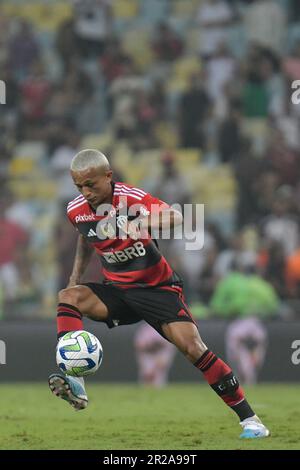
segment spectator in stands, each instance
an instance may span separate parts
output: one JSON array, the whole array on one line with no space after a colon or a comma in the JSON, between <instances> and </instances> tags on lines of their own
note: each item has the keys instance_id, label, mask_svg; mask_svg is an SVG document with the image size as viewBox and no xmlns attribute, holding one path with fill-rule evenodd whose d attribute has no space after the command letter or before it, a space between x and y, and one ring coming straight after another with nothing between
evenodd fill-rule
<instances>
[{"instance_id":1,"label":"spectator in stands","mask_svg":"<svg viewBox=\"0 0 300 470\"><path fill-rule=\"evenodd\" d=\"M233 23L235 15L230 3L224 0L205 0L200 3L197 15L197 22L200 28L199 52L203 57L208 58L216 51L220 44L226 42L229 28Z\"/></svg>"},{"instance_id":2,"label":"spectator in stands","mask_svg":"<svg viewBox=\"0 0 300 470\"><path fill-rule=\"evenodd\" d=\"M165 83L162 79L157 79L153 81L151 89L149 93L151 102L155 109L158 123L161 120L167 119L167 95Z\"/></svg>"},{"instance_id":3,"label":"spectator in stands","mask_svg":"<svg viewBox=\"0 0 300 470\"><path fill-rule=\"evenodd\" d=\"M230 82L233 78L235 74L236 70L236 61L234 57L230 52L229 47L225 44L221 44L217 46L215 51L211 56L209 61L207 61L206 66L206 89L208 90L210 98L217 104L218 100L222 98L224 94L224 88L226 84Z\"/></svg>"},{"instance_id":4,"label":"spectator in stands","mask_svg":"<svg viewBox=\"0 0 300 470\"><path fill-rule=\"evenodd\" d=\"M261 54L260 67L260 72L262 80L264 81L269 98L269 104L268 109L269 115L277 118L282 116L285 112L285 92L285 82L283 77L281 73L281 63L279 57L272 51L267 49L263 49Z\"/></svg>"},{"instance_id":5,"label":"spectator in stands","mask_svg":"<svg viewBox=\"0 0 300 470\"><path fill-rule=\"evenodd\" d=\"M76 43L80 56L84 59L86 58L99 56L104 52L107 41L112 34L113 16L111 0L75 0L74 9L74 31L76 38Z\"/></svg>"},{"instance_id":6,"label":"spectator in stands","mask_svg":"<svg viewBox=\"0 0 300 470\"><path fill-rule=\"evenodd\" d=\"M25 249L29 240L27 232L18 224L9 220L6 215L6 210L9 205L9 200L7 195L2 194L0 200L0 280L4 293L4 298L6 303L14 302L17 298L20 287L21 280L20 271L24 263Z\"/></svg>"},{"instance_id":7,"label":"spectator in stands","mask_svg":"<svg viewBox=\"0 0 300 470\"><path fill-rule=\"evenodd\" d=\"M282 130L275 127L272 129L270 143L266 150L265 160L270 166L279 176L279 181L281 185L289 185L294 186L299 181L300 175L300 167L299 162L300 154L299 149L291 148Z\"/></svg>"},{"instance_id":8,"label":"spectator in stands","mask_svg":"<svg viewBox=\"0 0 300 470\"><path fill-rule=\"evenodd\" d=\"M115 37L109 40L100 61L103 73L107 83L109 84L118 78L122 76L124 72L124 68L126 67L126 62L131 59L128 54L123 50L121 42L119 38Z\"/></svg>"},{"instance_id":9,"label":"spectator in stands","mask_svg":"<svg viewBox=\"0 0 300 470\"><path fill-rule=\"evenodd\" d=\"M286 80L286 94L289 98L290 94L290 90L292 90L292 86L293 82L299 79L300 75L300 40L299 37L293 46L291 52L287 56L282 58L282 68L283 76ZM298 111L299 106L289 102L289 107L292 112L293 110L293 115L299 116L299 109ZM292 116L292 122L297 122L296 127L297 125L297 135L299 140L298 123ZM300 5L299 10L300 12Z\"/></svg>"},{"instance_id":10,"label":"spectator in stands","mask_svg":"<svg viewBox=\"0 0 300 470\"><path fill-rule=\"evenodd\" d=\"M160 178L159 178L153 191L157 196L157 197L171 205L176 203L182 205L189 202L191 195L188 182L185 178L184 175L177 170L174 157L172 152L167 151L162 154L161 163L162 161L162 174Z\"/></svg>"},{"instance_id":11,"label":"spectator in stands","mask_svg":"<svg viewBox=\"0 0 300 470\"><path fill-rule=\"evenodd\" d=\"M175 31L166 22L162 22L157 25L152 41L152 48L155 54L157 60L163 62L171 62L177 59L182 55L183 51L183 41Z\"/></svg>"},{"instance_id":12,"label":"spectator in stands","mask_svg":"<svg viewBox=\"0 0 300 470\"><path fill-rule=\"evenodd\" d=\"M282 53L286 36L286 15L284 9L279 3L272 0L257 0L250 5L249 5L244 14L244 25L247 41L253 41L274 51L280 54Z\"/></svg>"},{"instance_id":13,"label":"spectator in stands","mask_svg":"<svg viewBox=\"0 0 300 470\"><path fill-rule=\"evenodd\" d=\"M21 104L24 124L31 125L35 123L40 123L43 118L45 118L47 105L51 91L51 84L46 76L44 67L42 62L38 61L32 65L28 77L23 82L21 88Z\"/></svg>"},{"instance_id":14,"label":"spectator in stands","mask_svg":"<svg viewBox=\"0 0 300 470\"><path fill-rule=\"evenodd\" d=\"M288 257L286 267L286 280L288 291L289 297L299 300L300 296L300 249L299 247Z\"/></svg>"},{"instance_id":15,"label":"spectator in stands","mask_svg":"<svg viewBox=\"0 0 300 470\"><path fill-rule=\"evenodd\" d=\"M243 273L234 260L228 273L218 283L210 304L213 312L218 316L224 318L241 317L245 317L253 315L258 315L264 319L275 314L279 306L278 297L273 287L267 282L257 275L251 273L251 268L247 273L242 265Z\"/></svg>"},{"instance_id":16,"label":"spectator in stands","mask_svg":"<svg viewBox=\"0 0 300 470\"><path fill-rule=\"evenodd\" d=\"M254 202L255 212L253 220L258 224L261 220L261 219L269 215L272 209L274 201L274 195L278 189L280 185L280 176L277 172L270 168L265 166L264 161L262 164L256 161L256 170L251 179L251 188L252 194L254 198Z\"/></svg>"},{"instance_id":17,"label":"spectator in stands","mask_svg":"<svg viewBox=\"0 0 300 470\"><path fill-rule=\"evenodd\" d=\"M289 4L290 6L290 18L292 22L298 22L300 19L300 5L298 1L299 0L290 0Z\"/></svg>"},{"instance_id":18,"label":"spectator in stands","mask_svg":"<svg viewBox=\"0 0 300 470\"><path fill-rule=\"evenodd\" d=\"M70 177L70 163L75 154L79 151L80 139L80 135L72 128L66 128L64 132L64 141L54 152L50 157L50 167L53 171L54 177L58 184L59 190L58 196L62 206L74 198L78 192Z\"/></svg>"},{"instance_id":19,"label":"spectator in stands","mask_svg":"<svg viewBox=\"0 0 300 470\"><path fill-rule=\"evenodd\" d=\"M135 149L145 149L154 148L157 146L155 137L154 132L154 127L157 117L157 115L155 107L151 100L151 95L144 90L140 90L137 94L136 107L136 134L134 138L134 143Z\"/></svg>"},{"instance_id":20,"label":"spectator in stands","mask_svg":"<svg viewBox=\"0 0 300 470\"><path fill-rule=\"evenodd\" d=\"M8 53L8 63L16 79L21 80L27 76L31 70L32 66L40 57L40 45L35 35L32 30L30 23L23 19L19 20L17 31L10 39Z\"/></svg>"},{"instance_id":21,"label":"spectator in stands","mask_svg":"<svg viewBox=\"0 0 300 470\"><path fill-rule=\"evenodd\" d=\"M243 142L242 129L242 109L240 101L232 101L229 105L229 109L228 116L220 123L218 135L218 151L220 155L222 163L226 163L235 164L241 156L242 149L244 144Z\"/></svg>"},{"instance_id":22,"label":"spectator in stands","mask_svg":"<svg viewBox=\"0 0 300 470\"><path fill-rule=\"evenodd\" d=\"M291 200L289 196L278 191L275 195L272 207L271 214L262 221L262 234L267 240L276 241L282 244L284 250L285 256L288 256L295 252L299 244L299 222L291 213Z\"/></svg>"},{"instance_id":23,"label":"spectator in stands","mask_svg":"<svg viewBox=\"0 0 300 470\"><path fill-rule=\"evenodd\" d=\"M5 83L7 92L9 90L6 94L6 100L5 105L6 111L9 111L15 113L19 111L20 94L20 90L17 82L13 75L12 71L8 64L4 62L3 66L0 66L0 74L1 80Z\"/></svg>"},{"instance_id":24,"label":"spectator in stands","mask_svg":"<svg viewBox=\"0 0 300 470\"><path fill-rule=\"evenodd\" d=\"M221 252L216 259L215 265L214 267L216 276L220 279L224 278L232 271L233 267L237 269L241 272L246 272L250 270L255 270L256 264L256 253L253 247L247 246L247 241L245 235L245 231L235 234L230 238L228 247Z\"/></svg>"},{"instance_id":25,"label":"spectator in stands","mask_svg":"<svg viewBox=\"0 0 300 470\"><path fill-rule=\"evenodd\" d=\"M109 90L110 96L112 100L113 118L113 124L117 137L121 139L128 139L132 138L137 126L137 121L136 110L138 93L142 90L145 90L145 83L144 78L137 73L135 65L131 59L128 59L124 64L123 75L115 79L112 83Z\"/></svg>"},{"instance_id":26,"label":"spectator in stands","mask_svg":"<svg viewBox=\"0 0 300 470\"><path fill-rule=\"evenodd\" d=\"M56 36L55 46L64 66L64 73L68 70L70 64L73 60L78 54L76 42L76 38L74 30L75 25L74 24L74 17L62 22L58 29Z\"/></svg>"},{"instance_id":27,"label":"spectator in stands","mask_svg":"<svg viewBox=\"0 0 300 470\"><path fill-rule=\"evenodd\" d=\"M198 73L193 73L190 78L189 87L187 91L181 96L178 114L181 139L181 143L182 147L191 148L205 148L205 137L203 129L203 125L211 110L211 101L203 85L202 75Z\"/></svg>"},{"instance_id":28,"label":"spectator in stands","mask_svg":"<svg viewBox=\"0 0 300 470\"><path fill-rule=\"evenodd\" d=\"M0 20L0 65L7 63L8 63L9 48L10 34L11 26L12 22L12 18L5 14L3 10L1 11Z\"/></svg>"},{"instance_id":29,"label":"spectator in stands","mask_svg":"<svg viewBox=\"0 0 300 470\"><path fill-rule=\"evenodd\" d=\"M243 113L246 118L266 118L269 112L270 96L269 98L265 77L262 71L261 65L262 57L260 48L253 48L248 51L247 59L244 65L244 81L241 92L241 97L243 105Z\"/></svg>"},{"instance_id":30,"label":"spectator in stands","mask_svg":"<svg viewBox=\"0 0 300 470\"><path fill-rule=\"evenodd\" d=\"M281 299L286 298L287 294L286 278L285 274L286 264L286 258L283 246L281 242L275 241L263 241L264 245L259 253L258 258L258 262L259 270L263 276L265 280L271 284L274 288Z\"/></svg>"}]
</instances>

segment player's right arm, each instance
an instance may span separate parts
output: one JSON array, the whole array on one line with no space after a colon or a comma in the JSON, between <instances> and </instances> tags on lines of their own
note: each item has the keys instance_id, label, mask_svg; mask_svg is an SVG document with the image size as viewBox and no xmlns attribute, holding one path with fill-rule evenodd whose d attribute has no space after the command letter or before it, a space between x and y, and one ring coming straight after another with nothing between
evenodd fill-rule
<instances>
[{"instance_id":1,"label":"player's right arm","mask_svg":"<svg viewBox=\"0 0 300 470\"><path fill-rule=\"evenodd\" d=\"M93 252L93 248L86 240L82 235L79 235L77 245L75 257L72 272L70 277L69 282L67 287L73 287L79 283L88 265L91 258Z\"/></svg>"}]
</instances>

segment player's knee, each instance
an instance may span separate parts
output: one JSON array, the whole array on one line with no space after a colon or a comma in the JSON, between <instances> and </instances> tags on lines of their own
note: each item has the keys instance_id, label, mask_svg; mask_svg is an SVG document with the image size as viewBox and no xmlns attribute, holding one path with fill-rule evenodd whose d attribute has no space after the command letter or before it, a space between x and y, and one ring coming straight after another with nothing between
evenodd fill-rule
<instances>
[{"instance_id":1,"label":"player's knee","mask_svg":"<svg viewBox=\"0 0 300 470\"><path fill-rule=\"evenodd\" d=\"M78 286L74 287L64 289L59 292L58 297L59 303L64 303L69 304L75 307L80 308L80 304L82 301L84 297L84 293L83 291L84 287Z\"/></svg>"}]
</instances>

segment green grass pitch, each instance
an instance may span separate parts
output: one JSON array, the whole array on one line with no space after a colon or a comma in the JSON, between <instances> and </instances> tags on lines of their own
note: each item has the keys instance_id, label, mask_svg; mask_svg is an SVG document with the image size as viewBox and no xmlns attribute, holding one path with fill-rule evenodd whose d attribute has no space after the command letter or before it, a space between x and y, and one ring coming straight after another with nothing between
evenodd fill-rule
<instances>
[{"instance_id":1,"label":"green grass pitch","mask_svg":"<svg viewBox=\"0 0 300 470\"><path fill-rule=\"evenodd\" d=\"M253 449L300 449L300 416L299 399L300 387L296 385L282 385L270 384L246 388L247 398L272 432L272 437L264 439L243 441L237 438L241 431L236 415L228 409L207 385L188 384L172 385L160 390L120 384L100 385L91 384L87 386L90 401L88 409L76 413L66 402L53 396L46 384L13 384L0 386L0 449L98 449L107 450L142 449L146 450Z\"/></svg>"}]
</instances>

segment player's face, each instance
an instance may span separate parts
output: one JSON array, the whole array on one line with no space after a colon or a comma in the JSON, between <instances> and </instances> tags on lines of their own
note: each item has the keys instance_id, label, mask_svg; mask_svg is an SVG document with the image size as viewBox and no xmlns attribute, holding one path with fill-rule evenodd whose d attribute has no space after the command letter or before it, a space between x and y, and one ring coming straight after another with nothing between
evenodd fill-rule
<instances>
[{"instance_id":1,"label":"player's face","mask_svg":"<svg viewBox=\"0 0 300 470\"><path fill-rule=\"evenodd\" d=\"M91 206L96 209L101 203L110 203L111 201L112 190L111 186L112 172L111 170L105 170L102 168L92 168L85 171L76 172L71 170L71 175L73 179L74 183L78 189Z\"/></svg>"}]
</instances>

